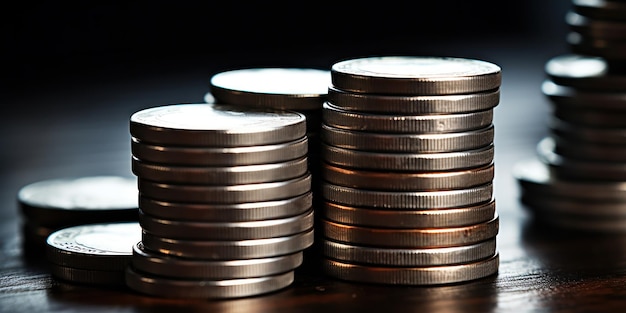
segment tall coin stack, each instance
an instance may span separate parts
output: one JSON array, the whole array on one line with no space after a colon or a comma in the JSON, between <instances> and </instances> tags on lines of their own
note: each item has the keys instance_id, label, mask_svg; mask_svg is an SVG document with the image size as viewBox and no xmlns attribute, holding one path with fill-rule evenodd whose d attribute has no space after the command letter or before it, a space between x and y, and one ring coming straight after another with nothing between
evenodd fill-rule
<instances>
[{"instance_id":1,"label":"tall coin stack","mask_svg":"<svg viewBox=\"0 0 626 313\"><path fill-rule=\"evenodd\" d=\"M500 226L493 193L494 163L494 137L493 110L499 102L501 77L500 67L485 61L460 58L401 56L384 56L346 60L333 64L327 102L323 106L322 140L323 144L322 189L323 204L320 230L324 239L322 267L328 275L345 280L358 282L405 285L436 285L473 280L495 274L500 263L495 240Z\"/></svg>"},{"instance_id":2,"label":"tall coin stack","mask_svg":"<svg viewBox=\"0 0 626 313\"><path fill-rule=\"evenodd\" d=\"M566 15L565 19L570 31L566 39L571 52L553 57L545 65L546 78L541 87L541 91L550 101L552 113L549 128L550 134L538 142L537 149L538 158L520 161L515 167L514 173L521 190L520 200L537 221L573 230L597 232L626 231L626 188L623 183L626 179L626 71L624 66L626 59L626 3L617 1L594 1L572 0L572 8Z\"/></svg>"},{"instance_id":3,"label":"tall coin stack","mask_svg":"<svg viewBox=\"0 0 626 313\"><path fill-rule=\"evenodd\" d=\"M307 149L305 116L296 112L242 108L229 105L203 103L168 105L140 110L130 117L132 171L138 177L139 199L139 223L142 229L142 238L133 248L133 259L126 272L126 284L135 291L154 296L188 298L230 298L250 296L275 291L292 284L295 270L302 263L304 250L313 244L313 217L311 183L311 175L308 170L306 153Z\"/></svg>"}]
</instances>

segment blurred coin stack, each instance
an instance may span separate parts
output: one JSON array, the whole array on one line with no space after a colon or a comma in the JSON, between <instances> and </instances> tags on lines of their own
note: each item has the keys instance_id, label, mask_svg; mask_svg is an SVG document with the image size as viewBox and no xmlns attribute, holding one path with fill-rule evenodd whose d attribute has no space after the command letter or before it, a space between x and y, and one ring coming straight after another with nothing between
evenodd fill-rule
<instances>
[{"instance_id":1,"label":"blurred coin stack","mask_svg":"<svg viewBox=\"0 0 626 313\"><path fill-rule=\"evenodd\" d=\"M514 173L521 190L520 200L537 221L574 230L595 231L626 231L626 188L622 185L626 180L626 69L623 64L626 60L626 2L606 1L572 0L572 6L565 19L570 31L566 39L571 53L555 56L545 63L546 78L541 87L542 93L550 100L551 112L549 127L550 134L537 143L538 160L524 160L515 165Z\"/></svg>"},{"instance_id":2,"label":"blurred coin stack","mask_svg":"<svg viewBox=\"0 0 626 313\"><path fill-rule=\"evenodd\" d=\"M43 180L31 183L20 188L17 194L17 200L22 220L22 227L23 245L25 256L36 258L44 256L46 249L46 241L49 235L56 231L66 227L95 223L138 221L137 183L135 178L128 177L103 175L103 176L69 177Z\"/></svg>"},{"instance_id":3,"label":"blurred coin stack","mask_svg":"<svg viewBox=\"0 0 626 313\"><path fill-rule=\"evenodd\" d=\"M499 103L501 72L499 67L488 62L461 58L386 56L346 60L334 64L331 69L332 81L323 110L322 139L323 145L322 188L323 206L320 226L324 256L321 264L326 273L337 278L357 282L408 285L432 285L468 281L488 276L497 272L499 264L496 241L499 225L493 192L494 164L494 138L493 109Z\"/></svg>"},{"instance_id":4,"label":"blurred coin stack","mask_svg":"<svg viewBox=\"0 0 626 313\"><path fill-rule=\"evenodd\" d=\"M145 109L134 113L130 119L132 171L138 177L139 197L139 223L142 229L141 241L134 246L132 261L126 272L126 283L132 289L141 293L163 297L194 298L232 298L256 295L281 289L293 283L295 269L302 263L302 253L313 243L313 221L311 177L307 167L306 117L300 113L277 110L242 108L237 106L203 103L169 105Z\"/></svg>"}]
</instances>

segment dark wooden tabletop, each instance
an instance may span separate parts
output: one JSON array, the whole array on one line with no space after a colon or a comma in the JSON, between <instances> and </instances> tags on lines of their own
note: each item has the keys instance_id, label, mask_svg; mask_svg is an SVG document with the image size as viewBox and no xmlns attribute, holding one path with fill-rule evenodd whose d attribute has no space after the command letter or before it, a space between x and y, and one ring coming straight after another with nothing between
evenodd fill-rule
<instances>
[{"instance_id":1,"label":"dark wooden tabletop","mask_svg":"<svg viewBox=\"0 0 626 313\"><path fill-rule=\"evenodd\" d=\"M471 43L471 48L460 45L439 47L442 54L483 59L498 64L503 69L502 96L494 115L496 155L495 197L501 230L496 238L501 264L497 274L480 280L444 286L394 286L346 282L326 276L319 270L315 253L309 253L302 266L297 269L293 284L277 292L248 298L225 300L196 300L166 299L142 295L125 288L106 288L73 284L56 280L48 272L43 251L36 251L27 257L20 226L22 221L16 199L18 189L31 182L58 177L106 174L130 176L130 137L128 129L129 116L137 110L163 104L202 102L211 73L227 66L218 57L197 63L179 60L171 66L161 63L154 67L138 67L119 71L115 68L92 74L81 72L55 81L54 76L43 84L23 85L4 100L0 136L0 312L171 312L175 310L200 312L354 312L363 310L397 312L626 312L626 234L595 234L562 230L536 224L520 204L518 186L510 171L517 161L535 157L535 144L547 133L548 103L539 90L544 75L543 66L547 59L564 50L559 39L549 42L513 40L507 43L488 41ZM312 65L311 56L289 55L293 64ZM325 65L334 60L318 60L316 65Z\"/></svg>"}]
</instances>

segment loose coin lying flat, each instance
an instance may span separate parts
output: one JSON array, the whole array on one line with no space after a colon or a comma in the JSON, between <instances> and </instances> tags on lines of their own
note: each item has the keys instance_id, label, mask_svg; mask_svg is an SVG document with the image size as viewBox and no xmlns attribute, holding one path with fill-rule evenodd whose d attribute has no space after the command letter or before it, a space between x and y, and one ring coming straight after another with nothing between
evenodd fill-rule
<instances>
[{"instance_id":1,"label":"loose coin lying flat","mask_svg":"<svg viewBox=\"0 0 626 313\"><path fill-rule=\"evenodd\" d=\"M334 106L326 101L323 106L323 120L325 124L333 127L350 130L356 130L372 132L403 133L437 133L460 132L487 127L492 124L493 118L493 110L491 109L467 113L443 114L421 115L405 115L391 114L387 115L353 111L347 111Z\"/></svg>"},{"instance_id":2,"label":"loose coin lying flat","mask_svg":"<svg viewBox=\"0 0 626 313\"><path fill-rule=\"evenodd\" d=\"M413 210L418 209L438 209L470 206L486 202L491 200L493 195L493 185L491 182L485 185L468 188L452 190L424 191L379 191L367 190L335 185L326 182L321 184L321 193L323 198L334 202L351 206L376 208L405 209Z\"/></svg>"},{"instance_id":3,"label":"loose coin lying flat","mask_svg":"<svg viewBox=\"0 0 626 313\"><path fill-rule=\"evenodd\" d=\"M409 133L405 134L401 133L384 133L343 129L323 124L321 130L322 141L328 145L348 149L368 151L409 152L450 152L475 149L487 146L494 142L494 126L490 125L486 127L474 130L462 132L442 133Z\"/></svg>"},{"instance_id":4,"label":"loose coin lying flat","mask_svg":"<svg viewBox=\"0 0 626 313\"><path fill-rule=\"evenodd\" d=\"M137 221L137 199L138 193L136 179L117 176L92 176L90 177L76 177L45 180L23 186L18 192L17 196L21 211L29 221L49 227L66 226L81 224L114 221Z\"/></svg>"},{"instance_id":5,"label":"loose coin lying flat","mask_svg":"<svg viewBox=\"0 0 626 313\"><path fill-rule=\"evenodd\" d=\"M346 263L328 259L323 260L323 268L328 274L343 280L367 283L387 284L398 285L437 285L455 283L474 280L497 274L499 265L499 256L496 252L496 254L486 259L470 263L455 265L418 267L397 267L371 266Z\"/></svg>"},{"instance_id":6,"label":"loose coin lying flat","mask_svg":"<svg viewBox=\"0 0 626 313\"><path fill-rule=\"evenodd\" d=\"M157 218L215 222L230 222L272 219L297 215L301 214L308 210L312 207L312 193L309 192L299 196L271 201L259 202L249 202L229 204L212 204L173 202L160 201L148 198L142 195L139 198L139 206L143 212Z\"/></svg>"},{"instance_id":7,"label":"loose coin lying flat","mask_svg":"<svg viewBox=\"0 0 626 313\"><path fill-rule=\"evenodd\" d=\"M476 243L493 238L498 234L499 226L499 218L497 215L487 222L471 225L455 227L402 229L394 228L378 228L348 225L325 220L321 220L322 235L329 239L337 241L375 247L406 248L433 248L457 246Z\"/></svg>"},{"instance_id":8,"label":"loose coin lying flat","mask_svg":"<svg viewBox=\"0 0 626 313\"><path fill-rule=\"evenodd\" d=\"M492 201L479 205L457 208L413 210L376 209L372 208L355 207L338 204L326 201L322 203L321 208L324 218L338 223L350 225L378 228L396 228L400 229L415 228L438 228L463 226L482 223L491 220L495 215L495 198Z\"/></svg>"},{"instance_id":9,"label":"loose coin lying flat","mask_svg":"<svg viewBox=\"0 0 626 313\"><path fill-rule=\"evenodd\" d=\"M396 56L384 56L382 57L370 57L347 60L338 62L332 65L331 70L332 85L339 89L356 93L422 95L439 95L460 94L485 91L499 88L501 81L501 70L499 66L485 61L460 58L442 57Z\"/></svg>"},{"instance_id":10,"label":"loose coin lying flat","mask_svg":"<svg viewBox=\"0 0 626 313\"><path fill-rule=\"evenodd\" d=\"M145 231L157 236L166 238L192 240L247 240L287 236L302 232L313 227L313 210L309 211L299 215L276 219L239 222L206 222L160 219L146 215L140 212L139 217L139 223Z\"/></svg>"},{"instance_id":11,"label":"loose coin lying flat","mask_svg":"<svg viewBox=\"0 0 626 313\"><path fill-rule=\"evenodd\" d=\"M141 228L138 222L118 222L114 223L89 224L69 227L58 230L50 234L47 239L46 257L51 263L61 266L79 269L108 271L123 270L130 261L132 254L132 247L141 240Z\"/></svg>"},{"instance_id":12,"label":"loose coin lying flat","mask_svg":"<svg viewBox=\"0 0 626 313\"><path fill-rule=\"evenodd\" d=\"M149 162L173 165L200 166L227 166L248 165L270 163L275 163L300 158L307 155L309 145L307 136L293 141L278 144L232 147L194 147L158 145L143 142L133 137L131 140L131 151L133 156L140 160Z\"/></svg>"},{"instance_id":13,"label":"loose coin lying flat","mask_svg":"<svg viewBox=\"0 0 626 313\"><path fill-rule=\"evenodd\" d=\"M490 164L494 161L494 144L488 146L476 149L450 152L434 153L403 153L375 152L346 149L322 144L323 150L323 157L326 162L339 166L348 168L378 170L401 171L446 171L461 170L484 166Z\"/></svg>"},{"instance_id":14,"label":"loose coin lying flat","mask_svg":"<svg viewBox=\"0 0 626 313\"><path fill-rule=\"evenodd\" d=\"M311 229L298 234L287 236L271 238L246 240L233 240L235 241L221 240L206 241L200 240L184 240L165 238L151 234L145 231L142 232L142 243L145 248L163 254L186 258L192 258L212 260L226 260L271 257L293 253L304 250L312 245L314 240L314 230Z\"/></svg>"},{"instance_id":15,"label":"loose coin lying flat","mask_svg":"<svg viewBox=\"0 0 626 313\"><path fill-rule=\"evenodd\" d=\"M305 193L311 190L311 174L307 173L301 177L285 181L251 184L215 186L207 185L196 185L166 184L139 179L138 183L139 191L147 197L168 202L218 203L220 204L271 201L294 197Z\"/></svg>"},{"instance_id":16,"label":"loose coin lying flat","mask_svg":"<svg viewBox=\"0 0 626 313\"><path fill-rule=\"evenodd\" d=\"M331 82L330 71L308 68L248 68L227 71L218 73L212 76L210 80L210 87L213 95L219 102L228 104L293 110L312 110L319 109L326 98L328 87Z\"/></svg>"},{"instance_id":17,"label":"loose coin lying flat","mask_svg":"<svg viewBox=\"0 0 626 313\"><path fill-rule=\"evenodd\" d=\"M414 248L385 248L362 246L342 243L326 239L322 239L322 248L325 256L331 259L349 263L388 266L419 267L424 266L436 266L475 262L493 256L496 252L496 237L479 243L454 247L440 248L428 248L424 249Z\"/></svg>"},{"instance_id":18,"label":"loose coin lying flat","mask_svg":"<svg viewBox=\"0 0 626 313\"><path fill-rule=\"evenodd\" d=\"M179 279L167 278L144 273L138 271L131 266L126 269L125 279L127 286L136 291L148 295L169 298L219 299L236 298L246 297L264 294L282 289L290 285L294 279L294 274L292 270L288 272L276 275L250 278L218 280L186 279Z\"/></svg>"},{"instance_id":19,"label":"loose coin lying flat","mask_svg":"<svg viewBox=\"0 0 626 313\"><path fill-rule=\"evenodd\" d=\"M495 107L499 104L500 98L500 89L465 94L425 96L421 95L401 95L363 94L344 91L329 85L328 92L328 102L335 106L344 110L377 113L410 114L443 114L464 113L487 110Z\"/></svg>"},{"instance_id":20,"label":"loose coin lying flat","mask_svg":"<svg viewBox=\"0 0 626 313\"><path fill-rule=\"evenodd\" d=\"M478 167L465 170L458 170L435 172L437 171L407 171L395 172L351 169L324 163L321 168L321 175L323 179L332 184L355 188L375 190L420 191L467 188L490 183L494 178L494 165L490 164L486 166Z\"/></svg>"},{"instance_id":21,"label":"loose coin lying flat","mask_svg":"<svg viewBox=\"0 0 626 313\"><path fill-rule=\"evenodd\" d=\"M149 108L136 112L130 116L130 130L131 136L145 142L178 146L232 147L283 143L299 139L306 135L306 117L299 112L265 109L254 109L228 105L203 103L201 104L181 104L167 105Z\"/></svg>"},{"instance_id":22,"label":"loose coin lying flat","mask_svg":"<svg viewBox=\"0 0 626 313\"><path fill-rule=\"evenodd\" d=\"M133 248L133 252L132 265L135 269L139 269L143 272L163 277L186 279L208 279L212 280L246 278L266 276L279 274L291 271L300 266L303 260L303 252L297 252L292 254L266 258L223 260L217 261L213 260L193 259L182 258L164 255L144 249L142 243L137 243Z\"/></svg>"}]
</instances>

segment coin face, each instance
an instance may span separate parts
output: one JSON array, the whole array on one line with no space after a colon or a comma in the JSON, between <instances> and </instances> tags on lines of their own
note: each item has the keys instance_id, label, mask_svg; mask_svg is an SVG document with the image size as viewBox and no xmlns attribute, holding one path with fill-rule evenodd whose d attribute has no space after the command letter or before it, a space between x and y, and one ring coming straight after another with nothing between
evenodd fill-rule
<instances>
[{"instance_id":1,"label":"coin face","mask_svg":"<svg viewBox=\"0 0 626 313\"><path fill-rule=\"evenodd\" d=\"M384 56L380 57L370 57L340 61L331 66L332 84L337 88L347 91L369 93L426 95L471 93L499 88L501 76L501 70L499 66L485 61L460 58L444 57L393 56Z\"/></svg>"},{"instance_id":2,"label":"coin face","mask_svg":"<svg viewBox=\"0 0 626 313\"><path fill-rule=\"evenodd\" d=\"M233 70L219 73L212 76L210 82L212 86L235 91L266 94L305 95L316 96L325 95L330 84L330 71L304 68L250 68L246 69Z\"/></svg>"}]
</instances>

